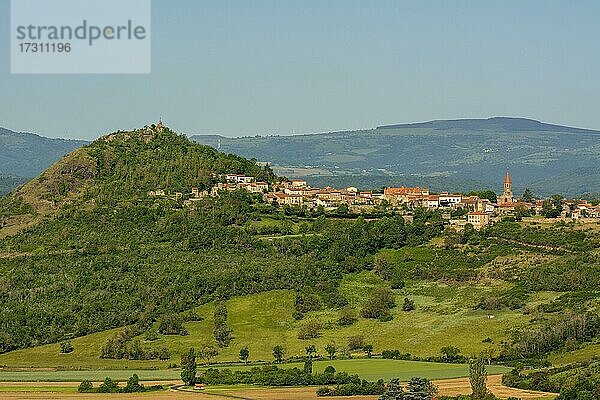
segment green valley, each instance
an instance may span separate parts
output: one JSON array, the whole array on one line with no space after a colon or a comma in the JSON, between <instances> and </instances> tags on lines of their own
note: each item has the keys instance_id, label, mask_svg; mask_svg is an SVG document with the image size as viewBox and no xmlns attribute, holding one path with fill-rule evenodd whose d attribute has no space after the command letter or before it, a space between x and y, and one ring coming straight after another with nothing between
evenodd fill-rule
<instances>
[{"instance_id":1,"label":"green valley","mask_svg":"<svg viewBox=\"0 0 600 400\"><path fill-rule=\"evenodd\" d=\"M578 371L574 365L600 357L600 263L599 224L519 222L509 217L476 230L469 225L459 231L449 227L440 210L414 209L407 220L396 210L382 207L360 213L282 206L264 201L262 194L240 189L190 197L190 189L198 194L224 183L224 173L276 184L279 180L268 167L191 142L159 124L106 136L70 154L36 178L0 199L0 366L0 380L77 380L104 378L111 370L115 379L126 379L136 370L143 379L176 379L190 347L198 352L199 375L209 367L248 371L277 362L283 369L302 368L304 360L314 360L314 371L322 374L327 366L370 380L421 377L436 379L468 376L467 360L472 357L485 358L489 373L507 373L515 366L511 383L545 391L557 388L532 386L523 367L542 369L550 366ZM586 372L594 367L578 365Z\"/></svg>"}]
</instances>

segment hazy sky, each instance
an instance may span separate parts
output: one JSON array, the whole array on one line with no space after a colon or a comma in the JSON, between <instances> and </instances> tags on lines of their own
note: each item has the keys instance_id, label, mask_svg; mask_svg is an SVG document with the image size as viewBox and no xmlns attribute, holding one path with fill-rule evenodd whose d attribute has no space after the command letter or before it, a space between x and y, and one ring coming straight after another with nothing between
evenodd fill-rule
<instances>
[{"instance_id":1,"label":"hazy sky","mask_svg":"<svg viewBox=\"0 0 600 400\"><path fill-rule=\"evenodd\" d=\"M31 131L54 137L93 138L108 131L141 126L162 116L166 123L179 132L228 135L284 134L366 128L387 124L449 118L503 116L522 116L579 127L600 128L600 1L473 0L467 1L303 0L241 1L152 0L152 73L148 75L11 75L9 56L9 0L0 1L0 126L19 131Z\"/></svg>"}]
</instances>

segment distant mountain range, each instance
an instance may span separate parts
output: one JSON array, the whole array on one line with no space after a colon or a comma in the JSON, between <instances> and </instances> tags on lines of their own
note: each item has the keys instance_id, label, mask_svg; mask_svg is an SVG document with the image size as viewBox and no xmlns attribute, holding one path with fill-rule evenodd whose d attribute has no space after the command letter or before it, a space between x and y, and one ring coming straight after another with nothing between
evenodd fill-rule
<instances>
[{"instance_id":1,"label":"distant mountain range","mask_svg":"<svg viewBox=\"0 0 600 400\"><path fill-rule=\"evenodd\" d=\"M194 135L192 140L249 158L272 162L278 172L304 177L315 185L334 183L338 185L359 185L363 187L376 187L388 185L427 185L433 190L450 190L461 191L479 188L493 188L500 192L503 175L510 170L517 192L529 186L538 195L557 193L574 196L584 193L600 192L600 131L554 125L523 118L496 117L487 119L440 120L420 123L381 126L374 129L288 136L265 136L230 138L214 135Z\"/></svg>"},{"instance_id":2,"label":"distant mountain range","mask_svg":"<svg viewBox=\"0 0 600 400\"><path fill-rule=\"evenodd\" d=\"M77 140L53 139L40 136L36 134L30 133L15 132L4 128L0 128L0 175L7 177L8 176L15 178L31 178L37 175L69 152L88 143L87 141Z\"/></svg>"},{"instance_id":3,"label":"distant mountain range","mask_svg":"<svg viewBox=\"0 0 600 400\"><path fill-rule=\"evenodd\" d=\"M495 117L487 119L441 120L419 123L380 126L374 129L284 136L261 136L230 138L217 135L193 135L191 140L218 148L222 151L273 163L277 173L293 177L303 177L316 186L333 185L337 186L354 185L364 189L392 185L423 185L435 190L464 191L487 188L501 191L501 182L507 170L511 172L517 194L529 186L538 196L559 193L570 196L600 192L600 131L555 125L522 118ZM80 140L49 139L32 133L18 133L0 127L0 193L38 174L71 151L88 143Z\"/></svg>"}]
</instances>

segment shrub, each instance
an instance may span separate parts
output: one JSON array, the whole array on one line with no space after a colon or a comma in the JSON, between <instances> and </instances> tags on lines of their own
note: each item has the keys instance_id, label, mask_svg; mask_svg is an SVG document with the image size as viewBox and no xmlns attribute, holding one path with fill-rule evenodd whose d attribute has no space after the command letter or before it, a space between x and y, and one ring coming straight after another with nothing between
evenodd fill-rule
<instances>
[{"instance_id":1,"label":"shrub","mask_svg":"<svg viewBox=\"0 0 600 400\"><path fill-rule=\"evenodd\" d=\"M98 391L98 392L103 393L112 393L117 392L118 388L118 384L110 378L106 377L103 383L99 386Z\"/></svg>"},{"instance_id":2,"label":"shrub","mask_svg":"<svg viewBox=\"0 0 600 400\"><path fill-rule=\"evenodd\" d=\"M361 314L364 318L373 318L377 319L389 314L391 307L392 309L395 305L394 293L390 289L384 288L375 288L366 302L363 307Z\"/></svg>"},{"instance_id":3,"label":"shrub","mask_svg":"<svg viewBox=\"0 0 600 400\"><path fill-rule=\"evenodd\" d=\"M65 341L67 342L62 342L60 345L60 352L64 354L70 353L74 351L74 348L71 342L69 341Z\"/></svg>"},{"instance_id":4,"label":"shrub","mask_svg":"<svg viewBox=\"0 0 600 400\"><path fill-rule=\"evenodd\" d=\"M354 350L363 349L365 345L365 340L364 336L360 335L356 336L353 336L348 339L348 347L350 350Z\"/></svg>"},{"instance_id":5,"label":"shrub","mask_svg":"<svg viewBox=\"0 0 600 400\"><path fill-rule=\"evenodd\" d=\"M88 380L85 380L81 382L78 388L78 392L82 393L86 393L94 391L93 390L93 386L92 382Z\"/></svg>"},{"instance_id":6,"label":"shrub","mask_svg":"<svg viewBox=\"0 0 600 400\"><path fill-rule=\"evenodd\" d=\"M340 310L340 315L337 321L338 325L343 326L348 326L353 324L358 321L358 317L357 319L355 312L351 309L347 308Z\"/></svg>"},{"instance_id":7,"label":"shrub","mask_svg":"<svg viewBox=\"0 0 600 400\"><path fill-rule=\"evenodd\" d=\"M322 327L321 323L317 321L309 321L300 326L298 334L298 338L303 340L316 338L320 336Z\"/></svg>"},{"instance_id":8,"label":"shrub","mask_svg":"<svg viewBox=\"0 0 600 400\"><path fill-rule=\"evenodd\" d=\"M404 297L403 310L403 311L408 312L415 310L415 304L413 300L406 297L405 299Z\"/></svg>"}]
</instances>

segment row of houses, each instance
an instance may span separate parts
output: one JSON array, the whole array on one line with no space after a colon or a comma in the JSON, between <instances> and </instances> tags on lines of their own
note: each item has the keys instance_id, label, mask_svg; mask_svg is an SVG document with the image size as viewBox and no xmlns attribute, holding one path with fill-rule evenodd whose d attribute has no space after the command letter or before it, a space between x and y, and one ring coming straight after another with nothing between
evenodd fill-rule
<instances>
[{"instance_id":1,"label":"row of houses","mask_svg":"<svg viewBox=\"0 0 600 400\"><path fill-rule=\"evenodd\" d=\"M389 187L384 189L383 193L375 193L371 191L360 191L354 186L338 189L331 187L317 188L309 186L305 180L286 180L272 184L266 182L256 181L254 177L241 174L226 174L218 177L221 181L207 191L194 187L189 194L177 193L170 195L160 189L147 193L154 197L167 197L177 200L185 197L185 204L200 200L207 196L218 196L221 191L232 191L242 189L254 194L262 194L264 201L282 206L305 206L309 208L323 207L327 209L335 209L344 204L353 211L370 210L384 203L405 211L420 207L433 210L445 210L449 212L455 209L462 209L470 211L460 219L450 220L450 224L459 228L469 223L478 229L503 216L515 214L520 211L528 211L532 214L541 214L544 206L544 200L537 200L531 203L515 200L512 190L512 181L507 173L504 183L504 190L496 202L476 196L466 196L459 193L440 192L434 195L428 188L414 187ZM585 218L600 218L600 207L581 200L563 200L561 217L574 219Z\"/></svg>"}]
</instances>

